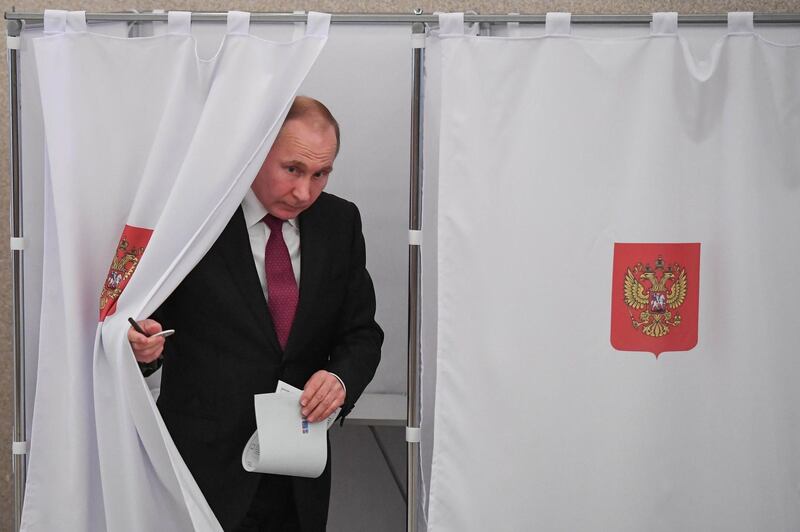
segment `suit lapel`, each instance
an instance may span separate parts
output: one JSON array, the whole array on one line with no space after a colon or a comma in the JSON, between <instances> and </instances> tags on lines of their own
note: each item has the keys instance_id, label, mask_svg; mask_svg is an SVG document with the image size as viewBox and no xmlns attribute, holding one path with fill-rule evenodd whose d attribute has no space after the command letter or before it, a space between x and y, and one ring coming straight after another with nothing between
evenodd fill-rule
<instances>
[{"instance_id":1,"label":"suit lapel","mask_svg":"<svg viewBox=\"0 0 800 532\"><path fill-rule=\"evenodd\" d=\"M230 277L240 293L244 306L248 308L257 325L257 329L261 331L265 340L276 353L281 351L254 263L247 229L241 206L236 212L218 240L220 253L230 273Z\"/></svg>"},{"instance_id":2,"label":"suit lapel","mask_svg":"<svg viewBox=\"0 0 800 532\"><path fill-rule=\"evenodd\" d=\"M300 226L301 270L299 292L299 302L284 354L284 360L292 355L293 348L304 334L304 325L309 322L310 313L316 299L329 257L328 243L325 234L326 227L323 219L315 205L301 214L299 220Z\"/></svg>"}]
</instances>

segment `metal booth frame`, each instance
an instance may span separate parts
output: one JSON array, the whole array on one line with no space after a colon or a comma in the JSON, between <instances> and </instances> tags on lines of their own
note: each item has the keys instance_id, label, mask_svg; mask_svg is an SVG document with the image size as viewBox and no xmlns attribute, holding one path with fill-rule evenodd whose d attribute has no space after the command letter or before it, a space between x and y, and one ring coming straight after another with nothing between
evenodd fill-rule
<instances>
[{"instance_id":1,"label":"metal booth frame","mask_svg":"<svg viewBox=\"0 0 800 532\"><path fill-rule=\"evenodd\" d=\"M390 24L408 24L411 31L412 77L409 177L408 318L408 365L406 431L407 453L407 532L418 531L420 444L421 259L422 205L422 119L424 52L424 38L428 25L438 24L438 16L416 11L412 14L332 14L331 23ZM28 444L26 439L25 366L23 291L24 239L23 234L19 83L19 38L26 25L42 25L44 13L5 12L8 45L10 153L9 160L11 195L10 212L12 285L12 314L14 371L14 418L12 444L14 489L14 531L19 530L24 498ZM465 14L464 22L481 24L481 34L487 34L491 24L514 22L526 24L545 24L546 15L487 15ZM627 25L645 25L652 21L652 15L572 15L572 24ZM167 13L86 13L86 22L167 22ZM251 23L293 23L306 21L306 14L264 13L251 13ZM679 15L679 24L718 25L727 23L727 15L721 14ZM755 24L800 24L800 13L785 14L754 14ZM192 22L226 22L227 13L192 12Z\"/></svg>"}]
</instances>

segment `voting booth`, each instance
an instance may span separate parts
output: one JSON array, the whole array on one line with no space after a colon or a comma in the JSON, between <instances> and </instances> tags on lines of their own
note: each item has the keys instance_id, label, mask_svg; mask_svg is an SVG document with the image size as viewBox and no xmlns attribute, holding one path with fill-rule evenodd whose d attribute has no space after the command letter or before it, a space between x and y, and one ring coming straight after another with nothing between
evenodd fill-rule
<instances>
[{"instance_id":1,"label":"voting booth","mask_svg":"<svg viewBox=\"0 0 800 532\"><path fill-rule=\"evenodd\" d=\"M376 287L377 319L386 334L379 371L343 427L331 427L333 475L329 530L709 530L794 529L800 526L796 486L800 482L798 364L793 355L796 289L790 281L800 250L790 235L798 220L800 109L800 17L735 13L713 17L659 13L649 16L496 15L363 15L199 13L95 14L49 11L43 14L9 14L13 184L12 228L19 379L14 440L17 512L25 530L49 530L55 522L81 529L219 530L217 522L175 449L152 402L159 392L159 373L143 382L121 336L127 314L148 316L202 255L249 185L245 177L262 162L294 93L320 99L341 124L341 150L326 190L357 203L362 215L369 271ZM143 261L117 300L117 312L97 319L97 301L121 235L161 260ZM124 501L155 501L158 511L133 515ZM159 239L138 229L183 226ZM270 88L265 103L253 86ZM69 475L52 474L70 463Z\"/></svg>"},{"instance_id":2,"label":"voting booth","mask_svg":"<svg viewBox=\"0 0 800 532\"><path fill-rule=\"evenodd\" d=\"M375 283L378 303L377 318L386 334L379 372L344 426L332 428L336 484L332 489L342 500L331 505L330 527L345 527L364 502L383 510L359 518L364 529L401 529L405 512L401 489L405 478L405 414L407 253L408 165L411 79L408 25L336 25L326 38L308 37L307 15L295 15L296 22L249 23L234 29L223 14L218 21L191 21L187 16L173 16L163 22L93 22L75 31L82 17L68 12L61 33L29 20L19 38L18 59L20 114L21 174L24 178L25 266L24 270L27 421L29 439L54 445L39 463L58 457L65 462L76 462L80 446L64 444L75 434L93 431L91 416L82 420L57 412L61 405L73 410L62 398L82 394L81 405L93 404L93 357L87 352L78 364L64 356L62 330L55 333L53 313L81 305L89 315L96 305L87 299L53 306L62 279L56 265L46 272L45 248L49 245L51 263L59 251L52 241L64 242L65 232L83 222L88 227L72 235L65 260L75 261L77 276L105 277L120 235L98 236L115 219L129 215L129 201L137 195L134 174L153 174L152 198L138 201L144 213L129 226L145 226L157 200L171 196L170 182L162 176L171 170L152 166L154 157L136 163L145 149L139 140L157 136L151 150L163 149L164 165L176 160L178 174L183 155L176 144L182 131L192 131L181 102L159 93L177 82L186 84L171 87L172 93L188 100L194 78L184 72L194 56L210 63L225 42L224 54L238 39L273 47L279 55L307 40L319 45L302 69L296 57L256 58L268 73L280 68L276 61L284 61L286 71L296 72L297 86L285 89L320 99L330 108L341 125L341 150L327 190L360 206L368 252L368 267ZM55 112L75 113L69 118L51 123L55 136L63 125L66 143L83 130L93 145L67 148L86 156L92 163L69 168L70 174L51 176L45 138L41 91L58 93ZM72 79L75 90L69 93L69 80L55 78L78 66L63 67L65 45L85 45L81 37L99 39L94 45L111 60L95 59L96 71L84 65L81 79ZM52 485L49 468L37 470L37 445L32 443L29 482L30 504ZM223 134L231 144L246 144L240 132L259 104L232 97L229 103L243 115L229 124L239 140ZM230 77L233 84L246 84L255 67L230 56L243 71ZM283 109L287 98L251 79L250 83L273 97ZM158 116L163 115L177 127L168 139ZM180 44L184 57L157 57ZM147 379L151 394L158 396L158 373ZM59 233L46 227L48 216L66 227ZM116 112L103 119L92 114L115 104ZM59 514L45 507L41 510L44 525ZM218 136L208 152L228 149ZM38 364L39 353L52 356L50 366ZM183 219L189 210L178 206L168 209ZM182 194L186 201L195 202L197 191L191 183L192 192ZM148 123L152 132L135 132L136 123ZM377 74L366 80L358 76L364 67ZM53 45L48 50L36 49L38 39ZM94 47L76 61L92 61ZM82 483L65 478L76 494ZM132 52L113 48L142 43ZM114 54L139 54L130 59L114 59ZM54 57L47 67L42 66L46 51ZM84 83L96 87L96 93L83 91ZM50 205L52 194L68 195ZM285 74L276 73L277 83L285 84ZM126 132L113 141L115 128ZM67 102L68 93L83 100ZM63 516L60 526L69 526L69 518ZM66 320L75 325L75 312ZM67 505L63 512L76 515ZM263 153L253 159L260 165ZM191 180L210 179L195 175ZM105 136L112 145L102 145Z\"/></svg>"}]
</instances>

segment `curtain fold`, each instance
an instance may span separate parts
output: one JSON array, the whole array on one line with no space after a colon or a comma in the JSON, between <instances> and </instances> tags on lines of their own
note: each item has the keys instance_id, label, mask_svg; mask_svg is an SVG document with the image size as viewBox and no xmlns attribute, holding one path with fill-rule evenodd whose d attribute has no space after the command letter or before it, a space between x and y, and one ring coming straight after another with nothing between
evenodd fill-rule
<instances>
[{"instance_id":1,"label":"curtain fold","mask_svg":"<svg viewBox=\"0 0 800 532\"><path fill-rule=\"evenodd\" d=\"M570 36L568 30L537 38L482 38L453 33L440 36L441 98L439 121L437 225L436 387L429 530L614 530L619 531L792 530L799 529L800 435L800 367L793 338L800 321L794 307L800 293L794 280L800 245L792 230L800 225L800 45L777 45L746 29L747 15L731 17L735 28L714 47L710 61L696 61L668 15L661 15L652 36L629 39L593 39ZM610 344L612 301L629 295L611 290L616 243L700 243L698 345L685 352L618 351ZM652 294L647 302L654 313L663 312L655 284L642 283ZM645 260L658 280L666 279L655 255ZM627 327L636 327L632 308Z\"/></svg>"},{"instance_id":2,"label":"curtain fold","mask_svg":"<svg viewBox=\"0 0 800 532\"><path fill-rule=\"evenodd\" d=\"M44 271L39 366L23 524L24 530L217 530L221 529L177 451L161 419L127 342L128 316L140 319L152 313L209 249L243 198L271 145L294 96L325 43L330 16L311 12L305 36L290 43L269 42L246 34L248 14L231 12L234 22L214 58L198 59L187 13L169 13L169 34L130 40L87 33L83 13L46 12L45 36L35 42L47 147Z\"/></svg>"}]
</instances>

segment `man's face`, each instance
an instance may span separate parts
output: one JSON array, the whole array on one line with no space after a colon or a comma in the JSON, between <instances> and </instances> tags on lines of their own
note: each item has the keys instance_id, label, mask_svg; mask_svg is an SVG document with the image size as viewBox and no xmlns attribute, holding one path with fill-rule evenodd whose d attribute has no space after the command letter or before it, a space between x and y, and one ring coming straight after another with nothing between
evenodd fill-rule
<instances>
[{"instance_id":1,"label":"man's face","mask_svg":"<svg viewBox=\"0 0 800 532\"><path fill-rule=\"evenodd\" d=\"M335 159L337 147L335 132L333 126L309 119L297 119L286 122L266 158L251 187L259 201L274 216L281 219L294 218L314 203L325 187Z\"/></svg>"}]
</instances>

